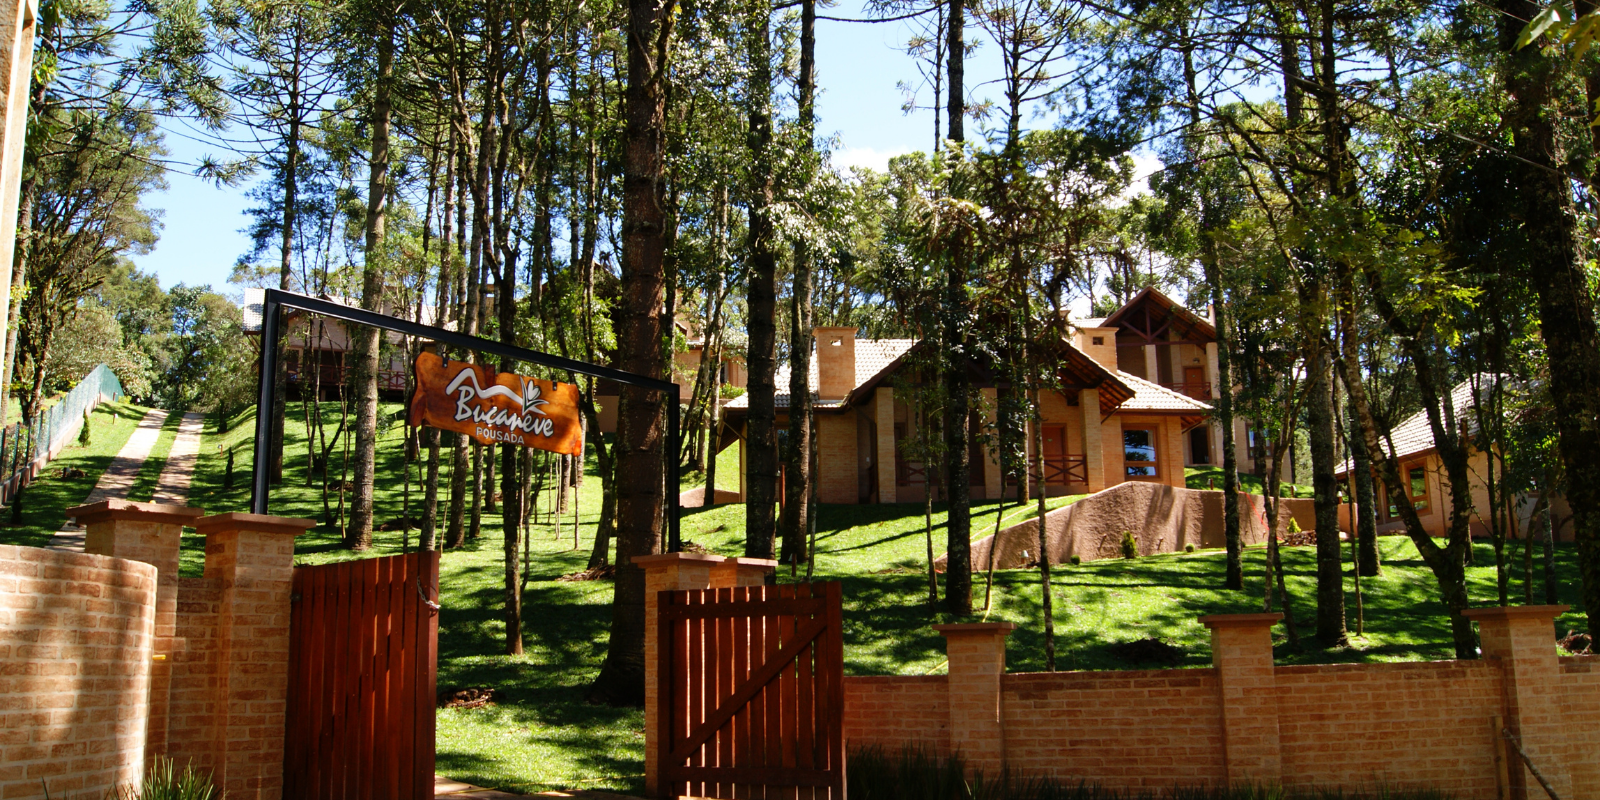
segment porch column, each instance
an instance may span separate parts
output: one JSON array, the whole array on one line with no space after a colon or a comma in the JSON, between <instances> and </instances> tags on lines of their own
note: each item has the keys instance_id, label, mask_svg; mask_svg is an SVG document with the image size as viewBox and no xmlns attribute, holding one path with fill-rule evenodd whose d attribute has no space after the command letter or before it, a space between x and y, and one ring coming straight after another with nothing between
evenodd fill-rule
<instances>
[{"instance_id":1,"label":"porch column","mask_svg":"<svg viewBox=\"0 0 1600 800\"><path fill-rule=\"evenodd\" d=\"M1283 616L1278 613L1203 615L1198 620L1211 630L1213 659L1220 685L1225 768L1228 783L1233 785L1278 784L1282 777L1282 761L1270 630Z\"/></svg>"},{"instance_id":2,"label":"porch column","mask_svg":"<svg viewBox=\"0 0 1600 800\"><path fill-rule=\"evenodd\" d=\"M1520 739L1521 747L1561 798L1574 797L1571 773L1575 760L1593 757L1592 753L1575 751L1569 734L1570 716L1563 718L1562 707L1565 696L1553 631L1553 619L1568 609L1566 605L1540 605L1534 606L1474 608L1463 611L1462 615L1478 623L1483 656L1500 661L1508 712L1504 726ZM1512 800L1543 800L1545 792L1508 742Z\"/></svg>"},{"instance_id":3,"label":"porch column","mask_svg":"<svg viewBox=\"0 0 1600 800\"><path fill-rule=\"evenodd\" d=\"M291 605L294 539L316 525L314 520L228 512L197 519L195 527L206 539L205 576L220 583L216 636L216 729L214 781L230 800L280 800L283 795L284 734L288 696Z\"/></svg>"},{"instance_id":4,"label":"porch column","mask_svg":"<svg viewBox=\"0 0 1600 800\"><path fill-rule=\"evenodd\" d=\"M181 530L203 514L203 509L163 504L133 502L121 499L110 499L69 509L65 514L86 527L84 553L122 558L152 564L157 570L156 599L150 680L149 710L146 727L146 766L157 756L166 754L170 711L173 656L184 644L176 638L176 621Z\"/></svg>"},{"instance_id":5,"label":"porch column","mask_svg":"<svg viewBox=\"0 0 1600 800\"><path fill-rule=\"evenodd\" d=\"M1098 389L1080 389L1079 398L1079 407L1082 417L1083 439L1083 447L1086 465L1086 475L1089 493L1101 491L1109 486L1104 452L1103 429L1100 414Z\"/></svg>"},{"instance_id":6,"label":"porch column","mask_svg":"<svg viewBox=\"0 0 1600 800\"><path fill-rule=\"evenodd\" d=\"M897 445L894 428L895 421L893 388L881 387L875 390L876 410L875 414L877 447L877 463L875 467L877 471L880 503L897 503L896 463L897 459Z\"/></svg>"},{"instance_id":7,"label":"porch column","mask_svg":"<svg viewBox=\"0 0 1600 800\"><path fill-rule=\"evenodd\" d=\"M1145 372L1144 379L1153 383L1159 383L1159 368L1157 352L1157 346L1154 344L1148 344L1143 346Z\"/></svg>"}]
</instances>

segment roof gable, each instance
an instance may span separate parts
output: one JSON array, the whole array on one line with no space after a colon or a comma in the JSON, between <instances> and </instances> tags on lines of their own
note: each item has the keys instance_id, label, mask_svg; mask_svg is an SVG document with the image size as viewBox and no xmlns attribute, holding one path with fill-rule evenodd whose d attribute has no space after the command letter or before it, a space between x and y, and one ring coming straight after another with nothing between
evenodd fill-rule
<instances>
[{"instance_id":1,"label":"roof gable","mask_svg":"<svg viewBox=\"0 0 1600 800\"><path fill-rule=\"evenodd\" d=\"M1115 327L1144 343L1155 344L1171 341L1163 337L1170 331L1178 334L1178 341L1203 344L1216 341L1217 335L1213 325L1153 287L1146 287L1131 300L1100 323L1100 327Z\"/></svg>"}]
</instances>

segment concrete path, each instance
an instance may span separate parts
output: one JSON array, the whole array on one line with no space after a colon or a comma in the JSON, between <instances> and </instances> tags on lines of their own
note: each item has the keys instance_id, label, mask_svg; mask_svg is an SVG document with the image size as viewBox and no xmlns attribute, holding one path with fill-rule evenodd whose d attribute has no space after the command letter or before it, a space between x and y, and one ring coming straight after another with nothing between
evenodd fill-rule
<instances>
[{"instance_id":1,"label":"concrete path","mask_svg":"<svg viewBox=\"0 0 1600 800\"><path fill-rule=\"evenodd\" d=\"M187 500L197 461L203 427L204 417L200 412L186 412L180 421L177 434L160 477L152 501L163 504L184 505Z\"/></svg>"},{"instance_id":2,"label":"concrete path","mask_svg":"<svg viewBox=\"0 0 1600 800\"><path fill-rule=\"evenodd\" d=\"M84 502L88 504L104 500L125 498L132 487L158 438L168 415L167 411L153 408L146 415L104 472ZM69 522L48 543L51 548L83 552L84 529Z\"/></svg>"},{"instance_id":3,"label":"concrete path","mask_svg":"<svg viewBox=\"0 0 1600 800\"><path fill-rule=\"evenodd\" d=\"M452 780L443 776L435 775L435 798L452 798L456 800L506 800L531 796L483 788ZM628 796L603 792L580 790L553 791L530 795L534 797L575 798L581 800L639 800Z\"/></svg>"}]
</instances>

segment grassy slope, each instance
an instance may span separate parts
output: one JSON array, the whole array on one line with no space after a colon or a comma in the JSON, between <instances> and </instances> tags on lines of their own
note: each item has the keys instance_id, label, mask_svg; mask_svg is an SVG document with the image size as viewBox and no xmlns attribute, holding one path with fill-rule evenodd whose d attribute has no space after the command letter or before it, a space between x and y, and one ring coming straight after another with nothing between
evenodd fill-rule
<instances>
[{"instance_id":1,"label":"grassy slope","mask_svg":"<svg viewBox=\"0 0 1600 800\"><path fill-rule=\"evenodd\" d=\"M21 526L12 527L10 506L0 513L0 543L31 546L44 546L65 521L65 510L82 503L109 464L134 431L148 409L127 403L101 404L91 415L92 435L90 446L84 447L73 441L46 468L43 474L22 493L23 518ZM79 469L85 472L84 477L64 479L58 477L63 469Z\"/></svg>"},{"instance_id":2,"label":"grassy slope","mask_svg":"<svg viewBox=\"0 0 1600 800\"><path fill-rule=\"evenodd\" d=\"M1224 470L1219 467L1186 467L1186 486L1191 489L1221 490L1224 482ZM1265 493L1265 484L1263 479L1252 474L1240 473L1240 488L1247 493L1261 495ZM1314 491L1311 486L1285 483L1280 486L1283 497L1314 498Z\"/></svg>"},{"instance_id":3,"label":"grassy slope","mask_svg":"<svg viewBox=\"0 0 1600 800\"><path fill-rule=\"evenodd\" d=\"M558 542L544 521L533 529L534 555L525 603L524 656L502 656L499 517L486 515L483 538L443 557L439 686L489 685L498 689L496 702L487 708L439 712L439 771L481 785L525 791L567 787L642 791L642 712L587 706L580 695L603 659L609 621L610 584L557 582L552 579L583 568L598 513L600 483L590 474L579 501L581 550L572 550L570 523ZM1257 547L1246 552L1247 593L1219 591L1222 553L1214 551L1057 567L1054 573L1058 666L1067 670L1141 667L1117 660L1107 649L1110 643L1155 635L1184 649L1184 667L1209 664L1209 636L1195 618L1204 613L1259 611L1264 552ZM923 674L943 671L943 641L927 626L949 619L926 608L926 550L921 504L822 507L819 517L817 578L842 580L846 607L846 670L852 674ZM1408 540L1384 538L1385 575L1367 583L1367 636L1350 649L1280 654L1280 663L1435 659L1449 657L1448 627L1430 575ZM1008 669L1025 672L1043 669L1039 582L1037 570L998 571L990 619L1019 623L1008 643ZM240 453L232 491L223 491L217 445L250 441L253 420L246 415L224 436L207 427L193 500L210 511L241 510L248 498L249 452ZM683 538L731 556L741 550L743 506L685 510ZM288 427L288 483L273 492L274 514L320 516L318 494L304 487L304 443L298 420ZM1304 635L1310 636L1315 556L1310 548L1289 548L1284 556ZM397 426L383 438L377 519L399 517L400 431ZM299 541L297 560L317 564L355 556L339 548L337 531L318 529ZM1577 576L1570 547L1558 552L1565 602L1578 605ZM1474 603L1493 602L1493 568L1470 568ZM974 510L974 538L990 533L998 504L978 504ZM719 463L719 485L737 486L737 452L730 448ZM402 533L376 533L376 554L400 552ZM934 554L943 553L944 531L934 530ZM1488 546L1481 546L1477 564L1493 564ZM200 564L190 543L186 570ZM1568 613L1561 625L1576 627L1577 613ZM934 524L943 526L943 508L936 507Z\"/></svg>"}]
</instances>

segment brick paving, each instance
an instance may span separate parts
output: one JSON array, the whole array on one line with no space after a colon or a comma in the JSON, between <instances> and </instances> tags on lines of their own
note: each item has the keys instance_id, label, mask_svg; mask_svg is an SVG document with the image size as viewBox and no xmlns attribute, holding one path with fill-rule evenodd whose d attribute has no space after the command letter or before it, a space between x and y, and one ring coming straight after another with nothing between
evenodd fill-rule
<instances>
[{"instance_id":1,"label":"brick paving","mask_svg":"<svg viewBox=\"0 0 1600 800\"><path fill-rule=\"evenodd\" d=\"M167 410L153 409L148 412L101 476L83 503L90 504L109 499L125 499L141 471L160 434L168 415ZM52 537L48 547L79 552L83 552L84 530L69 520L67 524Z\"/></svg>"},{"instance_id":2,"label":"brick paving","mask_svg":"<svg viewBox=\"0 0 1600 800\"><path fill-rule=\"evenodd\" d=\"M200 412L186 412L180 422L177 434L160 477L153 498L154 503L181 505L186 504L198 457L204 418Z\"/></svg>"}]
</instances>

